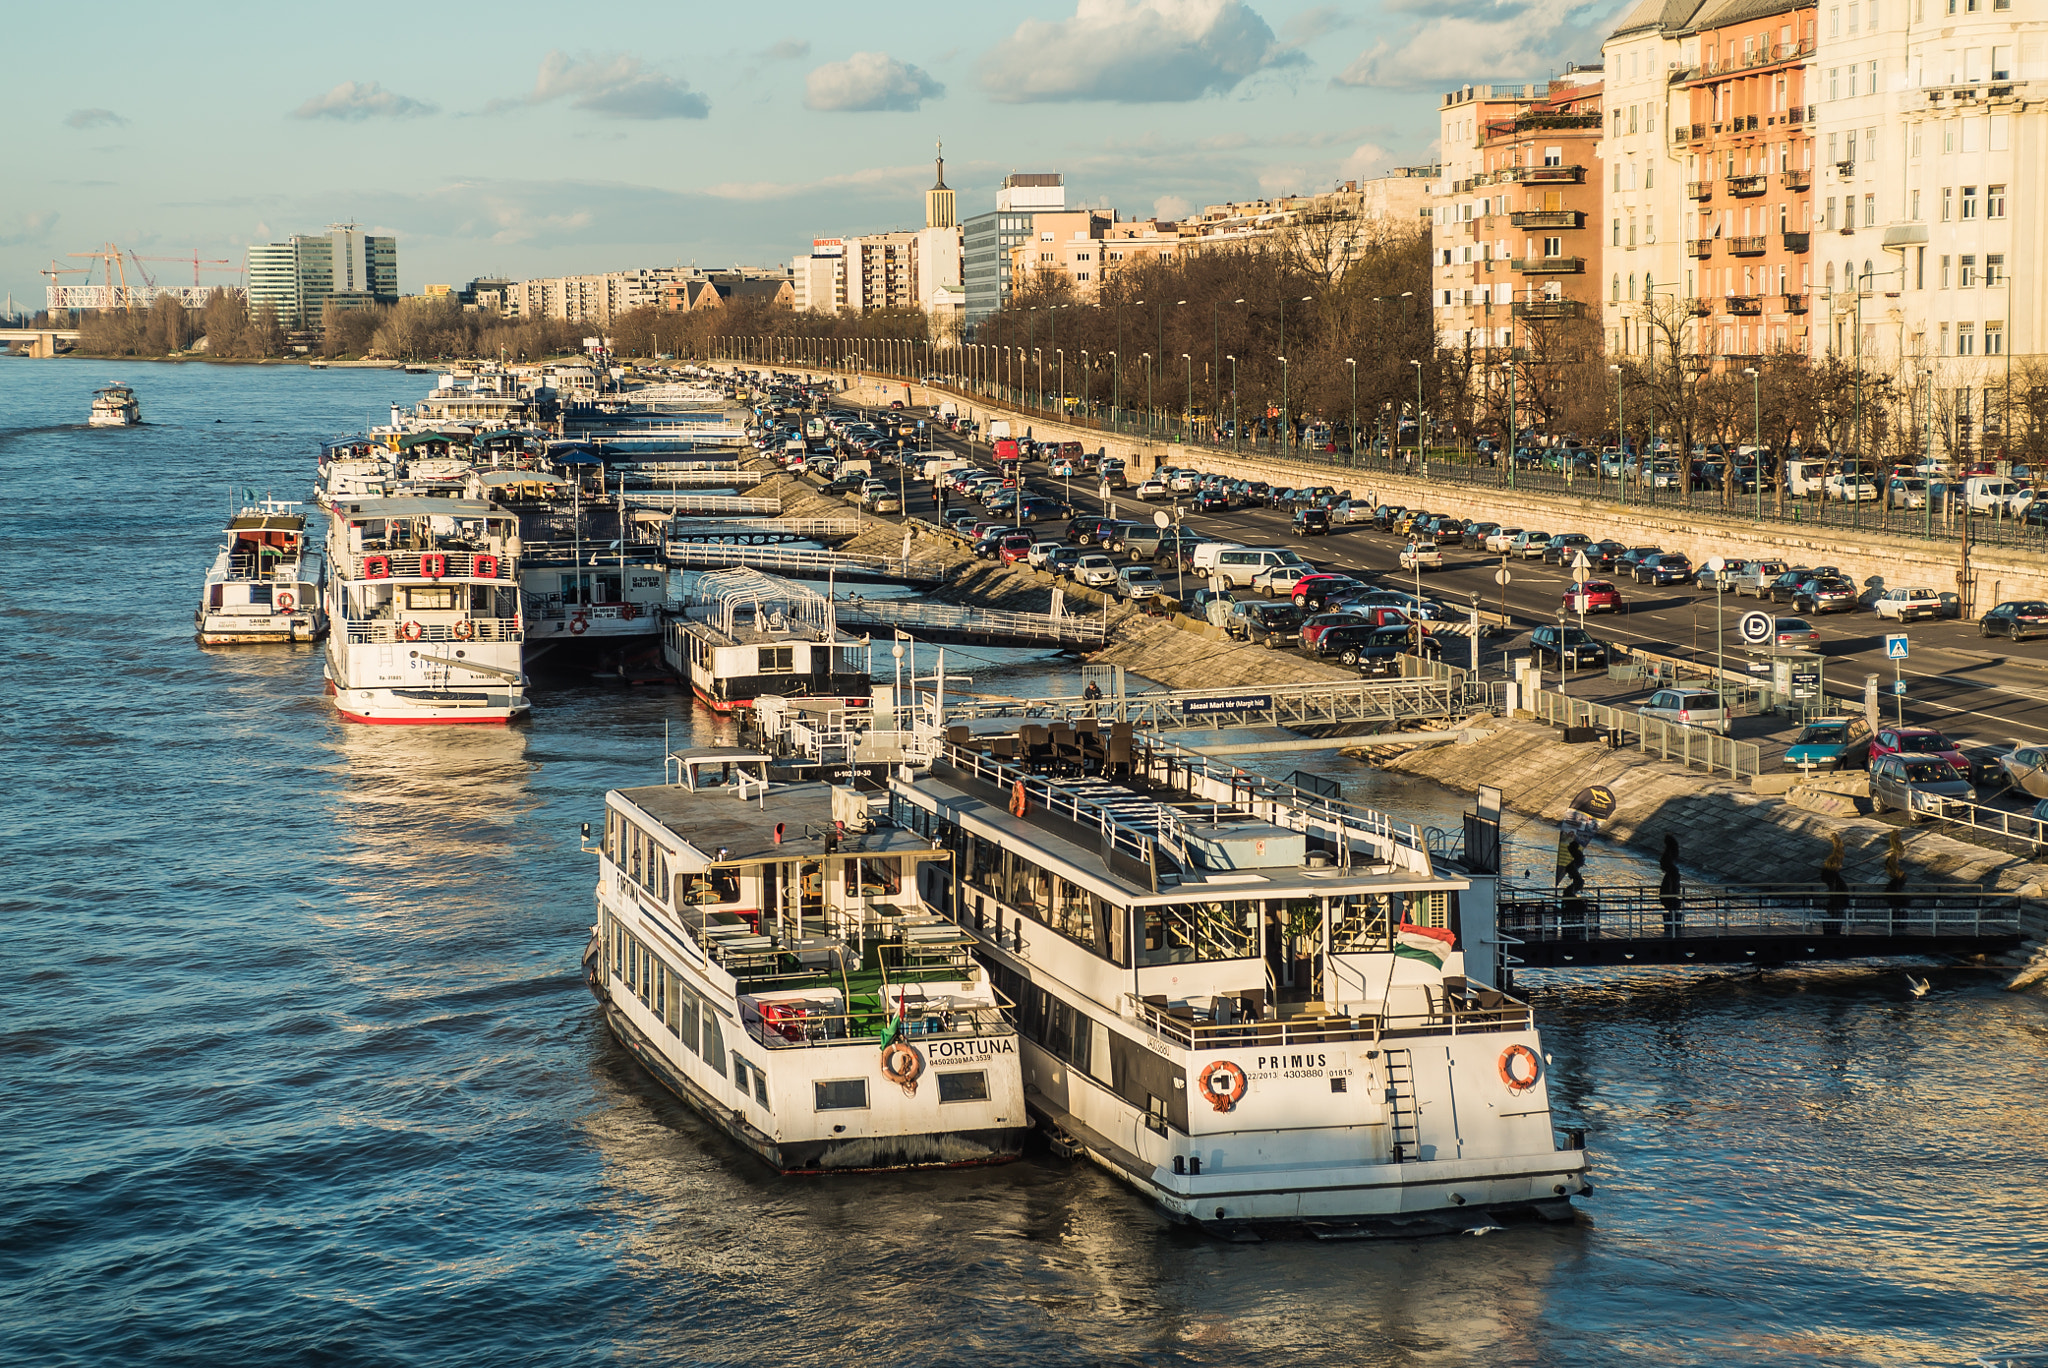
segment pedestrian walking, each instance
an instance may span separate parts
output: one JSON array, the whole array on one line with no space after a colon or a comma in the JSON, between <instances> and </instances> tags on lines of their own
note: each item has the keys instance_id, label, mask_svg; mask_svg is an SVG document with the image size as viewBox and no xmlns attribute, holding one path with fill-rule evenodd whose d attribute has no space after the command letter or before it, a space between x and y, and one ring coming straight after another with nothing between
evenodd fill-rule
<instances>
[{"instance_id":1,"label":"pedestrian walking","mask_svg":"<svg viewBox=\"0 0 2048 1368\"><path fill-rule=\"evenodd\" d=\"M1676 938L1682 930L1683 920L1678 842L1674 834L1666 833L1660 860L1661 876L1659 898L1663 911L1663 934L1668 938Z\"/></svg>"}]
</instances>

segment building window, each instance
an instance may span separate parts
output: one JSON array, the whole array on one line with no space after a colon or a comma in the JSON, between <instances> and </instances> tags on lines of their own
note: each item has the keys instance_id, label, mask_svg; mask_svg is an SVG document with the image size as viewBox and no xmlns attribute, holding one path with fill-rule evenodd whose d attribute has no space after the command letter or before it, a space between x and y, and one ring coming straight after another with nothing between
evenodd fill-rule
<instances>
[{"instance_id":1,"label":"building window","mask_svg":"<svg viewBox=\"0 0 2048 1368\"><path fill-rule=\"evenodd\" d=\"M1938 355L1949 355L1950 345L1950 328L1948 323L1940 323L1938 337Z\"/></svg>"},{"instance_id":2,"label":"building window","mask_svg":"<svg viewBox=\"0 0 2048 1368\"><path fill-rule=\"evenodd\" d=\"M2002 184L1996 184L1986 187L1985 206L1985 218L1990 219L2002 219L2006 217L2006 186Z\"/></svg>"},{"instance_id":3,"label":"building window","mask_svg":"<svg viewBox=\"0 0 2048 1368\"><path fill-rule=\"evenodd\" d=\"M1988 288L1997 288L2005 284L2004 266L2005 256L2001 253L1986 255L1983 285Z\"/></svg>"},{"instance_id":4,"label":"building window","mask_svg":"<svg viewBox=\"0 0 2048 1368\"><path fill-rule=\"evenodd\" d=\"M1828 78L1829 100L1839 99L1839 68L1830 68Z\"/></svg>"},{"instance_id":5,"label":"building window","mask_svg":"<svg viewBox=\"0 0 2048 1368\"><path fill-rule=\"evenodd\" d=\"M1945 222L1951 221L1953 214L1953 187L1943 187L1941 191L1941 204L1940 221Z\"/></svg>"},{"instance_id":6,"label":"building window","mask_svg":"<svg viewBox=\"0 0 2048 1368\"><path fill-rule=\"evenodd\" d=\"M1612 240L1614 246L1621 246L1622 220L1618 217L1613 219L1612 228Z\"/></svg>"},{"instance_id":7,"label":"building window","mask_svg":"<svg viewBox=\"0 0 2048 1368\"><path fill-rule=\"evenodd\" d=\"M1645 243L1653 244L1657 241L1654 225L1654 214L1645 215L1644 238Z\"/></svg>"},{"instance_id":8,"label":"building window","mask_svg":"<svg viewBox=\"0 0 2048 1368\"><path fill-rule=\"evenodd\" d=\"M1940 259L1939 282L1939 288L1944 289L1950 288L1951 282L1951 256L1944 254Z\"/></svg>"},{"instance_id":9,"label":"building window","mask_svg":"<svg viewBox=\"0 0 2048 1368\"><path fill-rule=\"evenodd\" d=\"M1965 254L1959 257L1959 287L1964 288L1974 288L1976 284L1976 254Z\"/></svg>"},{"instance_id":10,"label":"building window","mask_svg":"<svg viewBox=\"0 0 2048 1368\"><path fill-rule=\"evenodd\" d=\"M1545 147L1543 165L1547 167L1557 167L1563 165L1562 154L1562 148L1557 146Z\"/></svg>"},{"instance_id":11,"label":"building window","mask_svg":"<svg viewBox=\"0 0 2048 1368\"><path fill-rule=\"evenodd\" d=\"M2004 354L2003 322L1986 322L1984 333L1984 355L1995 356Z\"/></svg>"},{"instance_id":12,"label":"building window","mask_svg":"<svg viewBox=\"0 0 2048 1368\"><path fill-rule=\"evenodd\" d=\"M1076 272L1076 278L1077 282L1086 282L1090 280L1090 272Z\"/></svg>"},{"instance_id":13,"label":"building window","mask_svg":"<svg viewBox=\"0 0 2048 1368\"><path fill-rule=\"evenodd\" d=\"M1956 332L1957 356L1962 357L1975 355L1975 332L1974 325L1970 323L1958 323Z\"/></svg>"},{"instance_id":14,"label":"building window","mask_svg":"<svg viewBox=\"0 0 2048 1368\"><path fill-rule=\"evenodd\" d=\"M1546 258L1553 258L1562 256L1562 237L1545 237L1543 241L1543 253Z\"/></svg>"},{"instance_id":15,"label":"building window","mask_svg":"<svg viewBox=\"0 0 2048 1368\"><path fill-rule=\"evenodd\" d=\"M1613 301L1618 303L1621 299L1621 278L1618 272L1612 278L1611 292Z\"/></svg>"},{"instance_id":16,"label":"building window","mask_svg":"<svg viewBox=\"0 0 2048 1368\"><path fill-rule=\"evenodd\" d=\"M1866 226L1873 226L1877 220L1876 199L1875 194L1865 194L1864 199L1864 222Z\"/></svg>"},{"instance_id":17,"label":"building window","mask_svg":"<svg viewBox=\"0 0 2048 1368\"><path fill-rule=\"evenodd\" d=\"M1970 221L1977 219L1978 201L1978 190L1976 186L1963 186L1961 193L1961 220Z\"/></svg>"}]
</instances>

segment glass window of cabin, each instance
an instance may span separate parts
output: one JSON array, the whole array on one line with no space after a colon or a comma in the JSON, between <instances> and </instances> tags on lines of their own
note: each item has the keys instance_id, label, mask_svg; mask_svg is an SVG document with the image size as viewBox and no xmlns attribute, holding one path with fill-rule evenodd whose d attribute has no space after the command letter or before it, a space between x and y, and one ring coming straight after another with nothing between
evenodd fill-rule
<instances>
[{"instance_id":1,"label":"glass window of cabin","mask_svg":"<svg viewBox=\"0 0 2048 1368\"><path fill-rule=\"evenodd\" d=\"M788 673L794 671L794 648L787 646L757 648L757 669L759 673Z\"/></svg>"},{"instance_id":2,"label":"glass window of cabin","mask_svg":"<svg viewBox=\"0 0 2048 1368\"><path fill-rule=\"evenodd\" d=\"M986 1072L978 1070L937 1074L938 1099L941 1104L957 1102L986 1101L990 1096Z\"/></svg>"},{"instance_id":3,"label":"glass window of cabin","mask_svg":"<svg viewBox=\"0 0 2048 1368\"><path fill-rule=\"evenodd\" d=\"M1389 947L1392 923L1390 898L1383 894L1354 894L1333 898L1330 903L1333 950L1339 952L1385 951Z\"/></svg>"},{"instance_id":4,"label":"glass window of cabin","mask_svg":"<svg viewBox=\"0 0 2048 1368\"><path fill-rule=\"evenodd\" d=\"M769 1109L769 1095L764 1074L757 1066L752 1073L753 1089L756 1101L763 1109Z\"/></svg>"},{"instance_id":5,"label":"glass window of cabin","mask_svg":"<svg viewBox=\"0 0 2048 1368\"><path fill-rule=\"evenodd\" d=\"M408 610L450 610L456 607L454 586L430 585L426 586L407 586L404 590Z\"/></svg>"},{"instance_id":6,"label":"glass window of cabin","mask_svg":"<svg viewBox=\"0 0 2048 1368\"><path fill-rule=\"evenodd\" d=\"M658 1018L667 1024L667 999L666 986L668 973L664 962L656 957L654 964L651 1004Z\"/></svg>"},{"instance_id":7,"label":"glass window of cabin","mask_svg":"<svg viewBox=\"0 0 2048 1368\"><path fill-rule=\"evenodd\" d=\"M865 1109L868 1105L867 1080L863 1078L840 1080L814 1082L815 1110L820 1111L854 1109Z\"/></svg>"},{"instance_id":8,"label":"glass window of cabin","mask_svg":"<svg viewBox=\"0 0 2048 1368\"><path fill-rule=\"evenodd\" d=\"M737 1051L732 1051L732 1079L743 1101L748 1093L748 1078L749 1066L743 1055Z\"/></svg>"},{"instance_id":9,"label":"glass window of cabin","mask_svg":"<svg viewBox=\"0 0 2048 1368\"><path fill-rule=\"evenodd\" d=\"M1253 956L1257 929L1256 910L1250 904L1205 902L1147 906L1145 910L1146 922L1144 960L1145 964L1157 964L1244 958Z\"/></svg>"},{"instance_id":10,"label":"glass window of cabin","mask_svg":"<svg viewBox=\"0 0 2048 1368\"><path fill-rule=\"evenodd\" d=\"M702 1056L713 1072L723 1078L723 1065L724 1051L722 1027L718 1014L709 1003L702 1003Z\"/></svg>"},{"instance_id":11,"label":"glass window of cabin","mask_svg":"<svg viewBox=\"0 0 2048 1368\"><path fill-rule=\"evenodd\" d=\"M698 1052L701 1006L696 993L678 978L672 975L670 982L671 1011L670 1015L671 1027L685 1047L693 1054Z\"/></svg>"},{"instance_id":12,"label":"glass window of cabin","mask_svg":"<svg viewBox=\"0 0 2048 1368\"><path fill-rule=\"evenodd\" d=\"M629 824L627 869L630 879L636 883L642 883L643 859L643 835L637 826Z\"/></svg>"}]
</instances>

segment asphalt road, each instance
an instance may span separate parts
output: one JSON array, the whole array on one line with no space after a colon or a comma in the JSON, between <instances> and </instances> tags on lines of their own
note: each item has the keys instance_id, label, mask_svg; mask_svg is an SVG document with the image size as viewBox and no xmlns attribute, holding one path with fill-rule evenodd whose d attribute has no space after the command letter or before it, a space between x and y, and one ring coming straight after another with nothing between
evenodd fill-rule
<instances>
[{"instance_id":1,"label":"asphalt road","mask_svg":"<svg viewBox=\"0 0 2048 1368\"><path fill-rule=\"evenodd\" d=\"M1912 643L1902 671L1908 687L1905 715L1908 723L1941 727L1955 741L1988 746L2048 741L2048 642L1984 640L1973 622L1925 621L1903 626L1859 612L1807 617L1820 632L1826 691L1860 708L1866 675L1879 675L1884 717L1897 715L1891 694L1895 666L1886 656L1886 635L1903 631ZM1244 509L1218 515L1183 512L1183 525L1206 534L1249 544L1291 546L1314 565L1413 590L1418 578L1396 565L1403 538L1356 525L1307 539L1293 535L1289 514L1273 509ZM1447 550L1445 569L1420 576L1421 593L1458 608L1472 603L1510 615L1517 633L1504 643L1511 651L1535 625L1555 621L1571 576L1566 568L1533 561L1509 561L1510 582L1504 589L1495 582L1500 556ZM1595 637L1712 664L1716 654L1716 596L1686 586L1654 588L1621 581L1627 613L1590 617L1586 628ZM1042 461L1024 467L1027 486L1068 498L1078 513L1108 513L1094 481L1053 479ZM1743 658L1735 627L1743 612L1770 605L1729 595L1720 607L1725 662L1738 668ZM993 463L987 442L965 442L932 424L932 444L989 466ZM937 510L930 489L912 475L907 481L909 515L931 518ZM1168 504L1140 502L1126 492L1111 500L1116 516L1142 520ZM1554 535L1578 531L1639 545L1624 523L1604 526L1548 528Z\"/></svg>"}]
</instances>

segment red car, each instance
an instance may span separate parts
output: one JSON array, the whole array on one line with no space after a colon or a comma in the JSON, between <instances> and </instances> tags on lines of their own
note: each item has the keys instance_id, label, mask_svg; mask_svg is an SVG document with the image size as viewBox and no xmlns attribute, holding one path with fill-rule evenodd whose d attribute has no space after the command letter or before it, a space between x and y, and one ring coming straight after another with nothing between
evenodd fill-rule
<instances>
[{"instance_id":1,"label":"red car","mask_svg":"<svg viewBox=\"0 0 2048 1368\"><path fill-rule=\"evenodd\" d=\"M1323 632L1333 627L1361 625L1369 622L1367 615L1359 612L1339 611L1317 614L1306 619L1299 629L1300 640L1305 649L1312 649Z\"/></svg>"},{"instance_id":2,"label":"red car","mask_svg":"<svg viewBox=\"0 0 2048 1368\"><path fill-rule=\"evenodd\" d=\"M1624 600L1620 592L1610 580L1587 580L1579 590L1565 590L1562 600L1563 607L1570 611L1578 611L1577 597L1582 591L1586 600L1584 610L1587 614L1602 612L1620 612L1625 610Z\"/></svg>"},{"instance_id":3,"label":"red car","mask_svg":"<svg viewBox=\"0 0 2048 1368\"><path fill-rule=\"evenodd\" d=\"M1295 607L1309 607L1311 598L1319 603L1324 596L1334 591L1364 590L1367 586L1353 576L1337 573L1319 573L1305 576L1295 582L1291 589L1291 597Z\"/></svg>"},{"instance_id":4,"label":"red car","mask_svg":"<svg viewBox=\"0 0 2048 1368\"><path fill-rule=\"evenodd\" d=\"M1946 760L1960 773L1968 776L1972 767L1958 746L1935 729L1892 726L1878 729L1872 740L1869 758L1873 768L1878 760L1893 754L1920 754L1938 756Z\"/></svg>"},{"instance_id":5,"label":"red car","mask_svg":"<svg viewBox=\"0 0 2048 1368\"><path fill-rule=\"evenodd\" d=\"M999 544L1000 560L1007 565L1025 561L1034 543L1034 538L1026 534L1015 534L1005 537Z\"/></svg>"}]
</instances>

